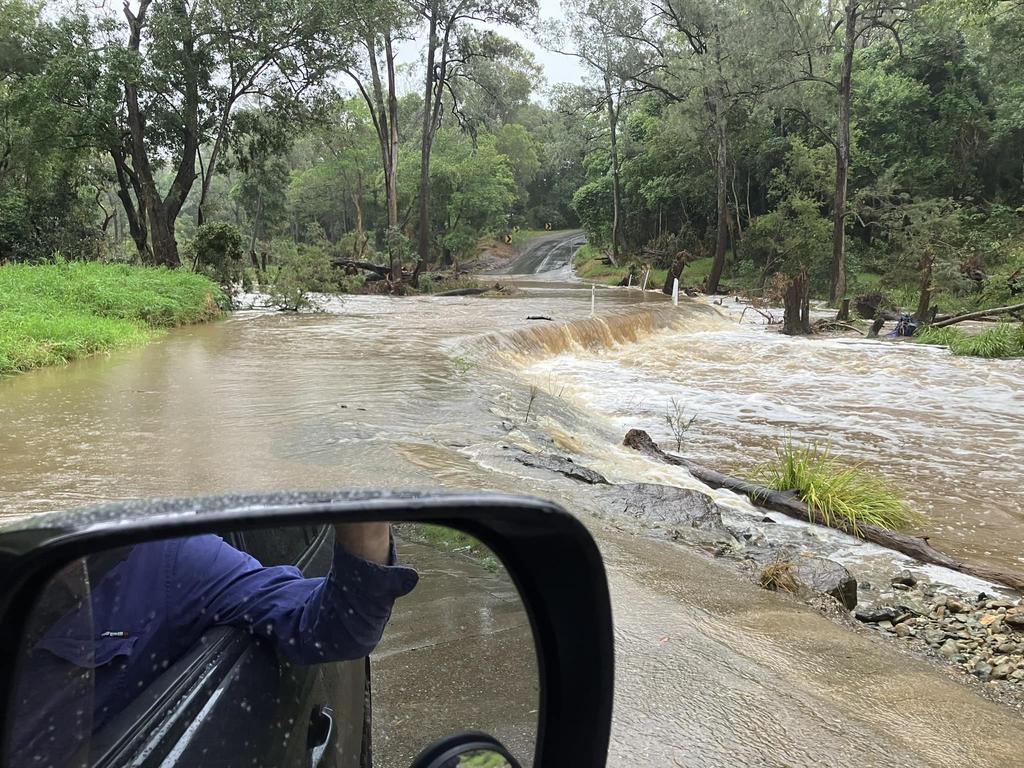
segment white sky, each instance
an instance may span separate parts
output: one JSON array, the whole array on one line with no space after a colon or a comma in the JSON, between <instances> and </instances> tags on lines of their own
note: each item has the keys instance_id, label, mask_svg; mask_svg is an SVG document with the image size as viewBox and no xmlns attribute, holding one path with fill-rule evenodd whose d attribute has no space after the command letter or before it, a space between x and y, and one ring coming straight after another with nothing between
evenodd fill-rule
<instances>
[{"instance_id":1,"label":"white sky","mask_svg":"<svg viewBox=\"0 0 1024 768\"><path fill-rule=\"evenodd\" d=\"M507 26L495 26L496 31L518 43L533 53L538 64L543 70L546 81L544 89L560 83L580 83L583 78L583 72L578 59L545 50L535 39L529 31ZM399 59L406 65L407 69L400 78L400 91L405 92L419 92L422 88L423 74L420 69L425 47L425 39L419 38L401 45L399 49ZM562 15L560 4L561 0L538 0L540 20L541 26L553 19L560 19ZM535 93L535 98L543 98L542 93Z\"/></svg>"}]
</instances>

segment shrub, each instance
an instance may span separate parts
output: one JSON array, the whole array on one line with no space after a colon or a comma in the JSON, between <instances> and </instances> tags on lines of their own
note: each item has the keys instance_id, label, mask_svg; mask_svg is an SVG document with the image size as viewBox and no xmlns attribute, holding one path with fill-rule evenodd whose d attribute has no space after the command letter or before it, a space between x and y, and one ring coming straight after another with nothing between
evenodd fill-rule
<instances>
[{"instance_id":1,"label":"shrub","mask_svg":"<svg viewBox=\"0 0 1024 768\"><path fill-rule=\"evenodd\" d=\"M761 466L755 473L757 480L773 490L792 491L812 510L819 515L825 525L847 528L856 533L861 525L870 524L888 530L900 530L917 521L918 517L901 497L881 479L872 475L860 465L844 466L832 457L829 448L813 444L801 447L788 442L777 450L777 461Z\"/></svg>"},{"instance_id":2,"label":"shrub","mask_svg":"<svg viewBox=\"0 0 1024 768\"><path fill-rule=\"evenodd\" d=\"M244 239L239 229L230 223L218 222L209 222L199 227L195 236L185 249L192 256L197 271L201 271L215 280L222 286L229 289L232 284L241 280L244 266Z\"/></svg>"},{"instance_id":3,"label":"shrub","mask_svg":"<svg viewBox=\"0 0 1024 768\"><path fill-rule=\"evenodd\" d=\"M270 279L269 292L272 302L284 309L295 311L312 306L308 294L315 292L327 293L337 291L339 286L338 279L330 257L326 251L318 245L307 245L303 244L285 249L275 249L274 256L278 266Z\"/></svg>"},{"instance_id":4,"label":"shrub","mask_svg":"<svg viewBox=\"0 0 1024 768\"><path fill-rule=\"evenodd\" d=\"M957 328L952 327L938 328L925 328L913 337L918 342L923 344L946 345L954 355L987 358L1003 358L1024 357L1024 325L1007 322L1003 322L979 334L969 334Z\"/></svg>"}]
</instances>

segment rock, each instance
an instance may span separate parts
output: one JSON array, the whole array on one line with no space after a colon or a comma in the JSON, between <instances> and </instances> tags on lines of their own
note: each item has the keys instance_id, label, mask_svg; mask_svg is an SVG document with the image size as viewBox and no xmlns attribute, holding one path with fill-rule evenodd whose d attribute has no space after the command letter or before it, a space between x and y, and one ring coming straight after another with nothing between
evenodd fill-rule
<instances>
[{"instance_id":1,"label":"rock","mask_svg":"<svg viewBox=\"0 0 1024 768\"><path fill-rule=\"evenodd\" d=\"M589 485L607 485L608 481L600 474L588 468L576 464L571 458L554 455L536 454L524 454L515 457L518 462L529 467L548 470L562 474L567 477Z\"/></svg>"},{"instance_id":2,"label":"rock","mask_svg":"<svg viewBox=\"0 0 1024 768\"><path fill-rule=\"evenodd\" d=\"M907 591L911 589L911 586L901 583L894 583L891 585L893 589L901 591Z\"/></svg>"},{"instance_id":3,"label":"rock","mask_svg":"<svg viewBox=\"0 0 1024 768\"><path fill-rule=\"evenodd\" d=\"M978 662L971 673L986 681L992 674L993 670L992 666L984 662Z\"/></svg>"},{"instance_id":4,"label":"rock","mask_svg":"<svg viewBox=\"0 0 1024 768\"><path fill-rule=\"evenodd\" d=\"M866 623L877 623L883 621L892 621L897 617L898 613L897 609L892 606L876 606L872 608L866 608L856 611L855 616L857 620Z\"/></svg>"},{"instance_id":5,"label":"rock","mask_svg":"<svg viewBox=\"0 0 1024 768\"><path fill-rule=\"evenodd\" d=\"M772 524L775 524L775 520L767 516L766 516L761 519L762 524L763 523Z\"/></svg>"},{"instance_id":6,"label":"rock","mask_svg":"<svg viewBox=\"0 0 1024 768\"><path fill-rule=\"evenodd\" d=\"M1004 654L1011 654L1017 652L1017 645L1009 642L1001 643L997 648L997 652Z\"/></svg>"},{"instance_id":7,"label":"rock","mask_svg":"<svg viewBox=\"0 0 1024 768\"><path fill-rule=\"evenodd\" d=\"M950 639L945 642L939 650L940 654L949 659L952 659L958 655L959 655L959 648L954 640Z\"/></svg>"},{"instance_id":8,"label":"rock","mask_svg":"<svg viewBox=\"0 0 1024 768\"><path fill-rule=\"evenodd\" d=\"M601 505L613 514L620 515L652 525L675 528L693 528L716 533L727 539L732 539L732 534L724 527L719 509L710 497L698 491L662 485L640 483L636 484L614 485L600 492Z\"/></svg>"},{"instance_id":9,"label":"rock","mask_svg":"<svg viewBox=\"0 0 1024 768\"><path fill-rule=\"evenodd\" d=\"M918 582L912 573L908 570L903 570L899 575L893 578L891 583L894 587L900 585L908 588L916 586Z\"/></svg>"},{"instance_id":10,"label":"rock","mask_svg":"<svg viewBox=\"0 0 1024 768\"><path fill-rule=\"evenodd\" d=\"M909 623L903 622L895 626L894 629L895 634L899 637L909 637L915 633Z\"/></svg>"},{"instance_id":11,"label":"rock","mask_svg":"<svg viewBox=\"0 0 1024 768\"><path fill-rule=\"evenodd\" d=\"M1024 681L1024 669L1019 669L1010 675L1010 679L1016 681Z\"/></svg>"},{"instance_id":12,"label":"rock","mask_svg":"<svg viewBox=\"0 0 1024 768\"><path fill-rule=\"evenodd\" d=\"M925 630L924 636L925 640L929 645L936 646L942 644L946 637L946 633L940 629Z\"/></svg>"},{"instance_id":13,"label":"rock","mask_svg":"<svg viewBox=\"0 0 1024 768\"><path fill-rule=\"evenodd\" d=\"M967 613L971 608L965 603L955 598L947 597L945 605L946 605L947 611L954 613Z\"/></svg>"},{"instance_id":14,"label":"rock","mask_svg":"<svg viewBox=\"0 0 1024 768\"><path fill-rule=\"evenodd\" d=\"M1013 614L1008 613L1004 615L1004 620L1007 625L1018 630L1024 630L1024 614L1017 613Z\"/></svg>"},{"instance_id":15,"label":"rock","mask_svg":"<svg viewBox=\"0 0 1024 768\"><path fill-rule=\"evenodd\" d=\"M798 583L813 591L832 596L849 610L853 610L858 603L857 581L845 567L835 561L818 557L805 557L796 561L792 570L792 574Z\"/></svg>"},{"instance_id":16,"label":"rock","mask_svg":"<svg viewBox=\"0 0 1024 768\"><path fill-rule=\"evenodd\" d=\"M999 630L1004 617L999 614L989 614L984 616L979 620L979 624L984 627L988 627L992 632L996 632Z\"/></svg>"}]
</instances>

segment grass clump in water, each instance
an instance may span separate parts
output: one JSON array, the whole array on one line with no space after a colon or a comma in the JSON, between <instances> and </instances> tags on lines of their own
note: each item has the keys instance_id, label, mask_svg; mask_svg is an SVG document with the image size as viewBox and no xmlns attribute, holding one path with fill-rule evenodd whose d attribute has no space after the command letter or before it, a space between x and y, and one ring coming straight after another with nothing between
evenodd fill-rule
<instances>
[{"instance_id":1,"label":"grass clump in water","mask_svg":"<svg viewBox=\"0 0 1024 768\"><path fill-rule=\"evenodd\" d=\"M47 365L63 364L88 355L143 343L160 329L209 320L219 316L224 298L219 288L206 277L185 271L88 262L59 262L40 265L9 265L0 267L0 375L8 375Z\"/></svg>"},{"instance_id":2,"label":"grass clump in water","mask_svg":"<svg viewBox=\"0 0 1024 768\"><path fill-rule=\"evenodd\" d=\"M969 334L959 329L951 327L939 328L925 328L913 337L918 343L942 345L947 346L955 356L970 356L990 359L1024 357L1024 325L1007 322L1003 322L979 334Z\"/></svg>"},{"instance_id":3,"label":"grass clump in water","mask_svg":"<svg viewBox=\"0 0 1024 768\"><path fill-rule=\"evenodd\" d=\"M810 508L818 514L825 525L846 528L857 534L861 525L869 524L888 530L902 530L917 522L919 517L900 496L883 480L871 474L860 465L842 465L832 457L829 448L814 444L801 447L788 442L777 450L777 460L758 468L755 479L772 489L779 491L792 491Z\"/></svg>"}]
</instances>

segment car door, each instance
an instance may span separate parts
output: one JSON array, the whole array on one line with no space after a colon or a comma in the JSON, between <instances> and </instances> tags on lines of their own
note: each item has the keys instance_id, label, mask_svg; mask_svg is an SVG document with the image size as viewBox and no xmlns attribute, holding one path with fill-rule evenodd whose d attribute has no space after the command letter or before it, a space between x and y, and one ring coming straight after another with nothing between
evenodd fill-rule
<instances>
[{"instance_id":1,"label":"car door","mask_svg":"<svg viewBox=\"0 0 1024 768\"><path fill-rule=\"evenodd\" d=\"M90 751L94 768L119 768L123 766L279 766L311 768L366 768L363 744L366 665L361 661L301 667L282 662L267 642L244 631L222 627L209 631L194 648L175 662L93 738ZM224 537L233 545L256 557L265 566L290 564L298 567L307 578L325 575L330 567L333 548L332 529L295 528L248 532Z\"/></svg>"}]
</instances>

